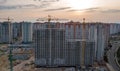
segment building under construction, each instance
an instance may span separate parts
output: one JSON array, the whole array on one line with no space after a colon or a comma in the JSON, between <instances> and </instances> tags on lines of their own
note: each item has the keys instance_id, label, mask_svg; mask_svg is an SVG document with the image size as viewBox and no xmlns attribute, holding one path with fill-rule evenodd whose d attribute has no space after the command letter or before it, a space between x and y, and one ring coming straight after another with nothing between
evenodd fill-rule
<instances>
[{"instance_id":1,"label":"building under construction","mask_svg":"<svg viewBox=\"0 0 120 71\"><path fill-rule=\"evenodd\" d=\"M12 42L13 36L11 35L14 35L9 33L9 32L13 33L12 32L9 28L9 22L2 22L4 23L0 23L0 43L9 43L9 39L11 43L11 40ZM12 27L11 23L10 26ZM11 37L9 37L10 34Z\"/></svg>"},{"instance_id":2,"label":"building under construction","mask_svg":"<svg viewBox=\"0 0 120 71\"><path fill-rule=\"evenodd\" d=\"M35 62L36 66L41 67L50 67L67 66L89 66L93 65L95 59L94 55L95 57L95 42L91 40L87 39L86 40L86 36L83 40L82 37L84 35L81 35L82 31L81 31L73 32L75 31L74 27L67 24L64 24L60 23L62 24L48 23L50 24L46 23L41 23L37 24L38 23L34 24L34 33L33 35L35 51ZM68 25L68 28L64 26L67 25ZM85 35L88 33L86 32L84 33L86 33ZM82 28L80 29L82 30Z\"/></svg>"}]
</instances>

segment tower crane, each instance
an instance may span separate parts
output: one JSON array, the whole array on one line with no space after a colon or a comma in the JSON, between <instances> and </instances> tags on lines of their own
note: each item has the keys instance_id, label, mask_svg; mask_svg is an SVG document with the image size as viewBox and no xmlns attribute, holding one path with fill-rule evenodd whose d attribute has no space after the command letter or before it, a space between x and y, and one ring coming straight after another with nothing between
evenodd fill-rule
<instances>
[{"instance_id":1,"label":"tower crane","mask_svg":"<svg viewBox=\"0 0 120 71\"><path fill-rule=\"evenodd\" d=\"M83 22L82 26L83 24L82 29L82 64L81 64L84 68L85 56L85 40L86 36L85 32L86 26L85 22L85 18L83 18Z\"/></svg>"},{"instance_id":2,"label":"tower crane","mask_svg":"<svg viewBox=\"0 0 120 71\"><path fill-rule=\"evenodd\" d=\"M9 18L0 18L2 20L7 20L7 22L10 22L14 19L7 17Z\"/></svg>"},{"instance_id":3,"label":"tower crane","mask_svg":"<svg viewBox=\"0 0 120 71\"><path fill-rule=\"evenodd\" d=\"M13 71L13 55L16 54L32 54L32 51L28 52L22 51L22 47L21 49L20 47L21 51L18 53L19 52L13 53L12 51L13 47L12 49L10 45L12 40L11 41L12 36L11 38L12 30L11 23L13 19L14 21L14 19L7 17L9 18L0 18L0 20L6 20L8 22L9 28L9 52L8 59L10 62L10 71Z\"/></svg>"},{"instance_id":4,"label":"tower crane","mask_svg":"<svg viewBox=\"0 0 120 71\"><path fill-rule=\"evenodd\" d=\"M0 20L6 20L8 22L9 28L9 44L10 44L12 40L11 39L12 35L11 37L12 32L11 21L15 19L13 19L8 17L9 18L0 18Z\"/></svg>"},{"instance_id":5,"label":"tower crane","mask_svg":"<svg viewBox=\"0 0 120 71\"><path fill-rule=\"evenodd\" d=\"M53 21L57 21L55 22L62 21L70 21L68 19L64 19L56 18L50 15L46 16L48 17L39 18L35 21L47 21L49 25L49 29L50 27L50 22Z\"/></svg>"},{"instance_id":6,"label":"tower crane","mask_svg":"<svg viewBox=\"0 0 120 71\"><path fill-rule=\"evenodd\" d=\"M9 27L9 45L11 43L11 39L10 38L11 38L12 30L11 25L11 21L14 19L7 17L9 18L0 18L0 20L6 20L8 23Z\"/></svg>"},{"instance_id":7,"label":"tower crane","mask_svg":"<svg viewBox=\"0 0 120 71\"><path fill-rule=\"evenodd\" d=\"M7 20L9 27L9 46L11 42L10 37L11 39L11 33L12 35L11 30L11 21L14 19L7 17L9 18L0 18L2 20ZM13 67L12 60L13 62L12 57L12 51L10 47L9 55L10 67L10 71L13 71Z\"/></svg>"},{"instance_id":8,"label":"tower crane","mask_svg":"<svg viewBox=\"0 0 120 71\"><path fill-rule=\"evenodd\" d=\"M49 29L50 28L50 24L51 20L53 20L55 19L52 19L50 15L46 16L48 17L40 18L39 18L35 21L47 21L49 25Z\"/></svg>"}]
</instances>

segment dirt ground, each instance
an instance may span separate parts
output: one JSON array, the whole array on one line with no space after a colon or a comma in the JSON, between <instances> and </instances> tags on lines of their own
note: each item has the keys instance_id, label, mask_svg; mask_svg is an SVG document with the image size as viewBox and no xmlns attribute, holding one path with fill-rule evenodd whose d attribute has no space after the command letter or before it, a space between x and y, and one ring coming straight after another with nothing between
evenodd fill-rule
<instances>
[{"instance_id":1,"label":"dirt ground","mask_svg":"<svg viewBox=\"0 0 120 71\"><path fill-rule=\"evenodd\" d=\"M4 55L0 56L0 71L9 71L9 68L8 70L9 66L8 55Z\"/></svg>"}]
</instances>

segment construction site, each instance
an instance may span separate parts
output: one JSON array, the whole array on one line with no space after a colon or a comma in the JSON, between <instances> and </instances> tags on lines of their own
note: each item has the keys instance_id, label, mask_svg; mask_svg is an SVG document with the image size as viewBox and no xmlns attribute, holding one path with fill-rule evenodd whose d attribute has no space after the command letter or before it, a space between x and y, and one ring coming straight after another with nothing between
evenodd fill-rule
<instances>
[{"instance_id":1,"label":"construction site","mask_svg":"<svg viewBox=\"0 0 120 71\"><path fill-rule=\"evenodd\" d=\"M100 71L107 71L107 68L105 69L101 67L107 67L105 63L103 58L104 52L104 50L107 46L108 40L109 42L109 37L111 33L110 30L111 24L107 23L85 23L85 19L84 18L82 23L76 22L72 22L72 21L65 23L59 23L49 22L49 21L45 23L38 23L40 22L34 23L33 30L33 37L34 43L33 41L35 48L35 65L37 68L46 67L44 68L55 67L72 67L79 68L79 69L84 71L85 70L99 70L100 67ZM94 69L94 68L98 68L99 69ZM90 68L92 69L89 69Z\"/></svg>"},{"instance_id":2,"label":"construction site","mask_svg":"<svg viewBox=\"0 0 120 71\"><path fill-rule=\"evenodd\" d=\"M6 47L8 47L8 49L4 52L9 56L4 56L6 60L7 57L9 62L7 65L7 69L11 71L58 71L110 71L109 67L108 66L104 60L104 54L105 50L104 50L108 45L109 37L112 33L113 34L120 32L120 25L111 23L89 23L85 22L85 18L84 17L82 22L75 22L71 21L64 23L55 22L51 22L51 18L49 15L48 22L41 23L41 22L32 23L28 22L20 22L20 24L16 23L12 24L9 20L11 19L7 18L8 22L5 22L5 24L1 23L0 26L1 32L5 32L4 31L9 29L9 32L0 34L1 36L0 43L3 44L2 42L7 43ZM37 21L44 20L42 19L37 19ZM9 38L7 39L2 39L4 38ZM2 69L2 70L7 71L7 70ZM6 35L6 37L3 36Z\"/></svg>"}]
</instances>

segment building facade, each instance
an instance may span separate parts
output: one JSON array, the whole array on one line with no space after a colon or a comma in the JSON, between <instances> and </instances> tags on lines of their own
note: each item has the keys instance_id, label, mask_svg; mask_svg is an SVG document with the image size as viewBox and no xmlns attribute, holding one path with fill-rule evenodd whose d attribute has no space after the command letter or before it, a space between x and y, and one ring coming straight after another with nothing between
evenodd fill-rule
<instances>
[{"instance_id":1,"label":"building facade","mask_svg":"<svg viewBox=\"0 0 120 71\"><path fill-rule=\"evenodd\" d=\"M77 28L72 25L74 24L68 25L70 24L61 24L49 23L51 24L45 23L43 24L41 23L37 24L34 24L34 35L33 33L35 52L35 64L38 66L82 66L82 63L85 65L86 66L92 65L93 64L95 59L94 60L95 52L95 42L90 40L88 42L88 36L84 37L86 38L86 40L82 40L82 36L81 33L83 32L78 30L82 29L82 25L78 24L79 27ZM88 29L86 30L85 31L86 35L88 35L89 34L87 30L90 30ZM84 41L84 44L85 42L84 47L82 46ZM82 60L84 57L84 61L82 62ZM76 30L78 32L73 32ZM51 25L50 26L50 27L47 26ZM80 36L81 34L81 38Z\"/></svg>"},{"instance_id":2,"label":"building facade","mask_svg":"<svg viewBox=\"0 0 120 71\"><path fill-rule=\"evenodd\" d=\"M22 22L22 43L28 43L32 42L33 29L33 24L29 22Z\"/></svg>"},{"instance_id":3,"label":"building facade","mask_svg":"<svg viewBox=\"0 0 120 71\"><path fill-rule=\"evenodd\" d=\"M13 38L12 34L13 36L12 31L12 24L7 22L2 22L4 23L0 23L0 43L9 43L9 40L11 44ZM10 29L9 27L10 25Z\"/></svg>"}]
</instances>

